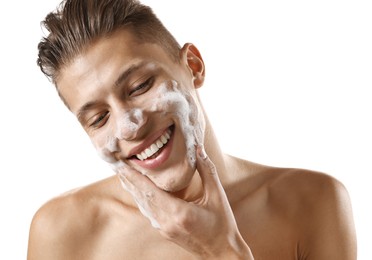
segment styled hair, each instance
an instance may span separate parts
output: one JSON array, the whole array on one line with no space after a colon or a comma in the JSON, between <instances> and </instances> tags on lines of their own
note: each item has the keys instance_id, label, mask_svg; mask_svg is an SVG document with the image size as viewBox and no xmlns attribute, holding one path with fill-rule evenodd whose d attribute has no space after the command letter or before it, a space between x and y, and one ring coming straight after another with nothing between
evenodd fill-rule
<instances>
[{"instance_id":1,"label":"styled hair","mask_svg":"<svg viewBox=\"0 0 372 260\"><path fill-rule=\"evenodd\" d=\"M94 41L100 38L109 36L120 29L127 29L131 31L136 38L140 41L159 44L175 61L179 60L179 54L180 46L175 39L156 16L153 12L151 8L142 4L136 0L64 0L56 10L48 14L42 24L49 33L45 38L44 36L38 45L38 56L37 63L43 73L55 84L60 70L64 66L70 62Z\"/></svg>"}]
</instances>

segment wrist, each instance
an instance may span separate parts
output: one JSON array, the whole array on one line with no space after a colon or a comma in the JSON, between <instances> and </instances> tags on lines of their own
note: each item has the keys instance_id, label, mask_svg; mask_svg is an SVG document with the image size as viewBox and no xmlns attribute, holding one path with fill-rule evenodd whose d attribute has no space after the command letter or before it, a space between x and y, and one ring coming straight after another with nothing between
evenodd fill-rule
<instances>
[{"instance_id":1,"label":"wrist","mask_svg":"<svg viewBox=\"0 0 372 260\"><path fill-rule=\"evenodd\" d=\"M254 260L254 258L250 249L246 243L245 242L238 245L234 245L234 247L229 250L227 250L224 252L222 254L219 259L240 260Z\"/></svg>"},{"instance_id":2,"label":"wrist","mask_svg":"<svg viewBox=\"0 0 372 260\"><path fill-rule=\"evenodd\" d=\"M230 243L225 244L225 246L220 248L219 252L216 254L208 256L205 256L201 259L208 260L215 260L219 259L223 260L227 259L232 260L254 260L253 254L252 253L249 247L242 237L239 235L234 241L230 241Z\"/></svg>"}]
</instances>

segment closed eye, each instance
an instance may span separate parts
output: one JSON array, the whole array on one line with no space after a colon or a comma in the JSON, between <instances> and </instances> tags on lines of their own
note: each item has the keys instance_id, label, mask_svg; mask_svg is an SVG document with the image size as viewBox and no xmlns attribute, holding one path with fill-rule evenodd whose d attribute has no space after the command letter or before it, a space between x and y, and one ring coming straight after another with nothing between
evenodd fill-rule
<instances>
[{"instance_id":1,"label":"closed eye","mask_svg":"<svg viewBox=\"0 0 372 260\"><path fill-rule=\"evenodd\" d=\"M154 77L151 77L144 82L138 85L133 89L129 92L129 96L135 96L140 95L146 92L152 85L154 81Z\"/></svg>"},{"instance_id":2,"label":"closed eye","mask_svg":"<svg viewBox=\"0 0 372 260\"><path fill-rule=\"evenodd\" d=\"M94 119L94 120L90 125L90 127L99 128L103 126L106 122L107 121L109 116L109 112L108 111L97 115Z\"/></svg>"}]
</instances>

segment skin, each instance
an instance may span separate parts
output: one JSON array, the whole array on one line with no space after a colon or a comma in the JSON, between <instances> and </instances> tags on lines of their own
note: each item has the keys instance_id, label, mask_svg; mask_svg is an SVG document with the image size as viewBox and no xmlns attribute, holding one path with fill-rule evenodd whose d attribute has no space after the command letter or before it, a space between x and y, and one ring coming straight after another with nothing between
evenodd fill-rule
<instances>
[{"instance_id":1,"label":"skin","mask_svg":"<svg viewBox=\"0 0 372 260\"><path fill-rule=\"evenodd\" d=\"M116 175L57 197L48 202L36 213L31 226L27 259L252 259L356 259L356 239L349 197L343 185L328 175L307 170L278 168L261 165L230 156L222 152L197 94L197 89L203 85L205 71L204 62L195 46L187 43L180 51L180 63L173 61L159 45L146 43L138 43L129 31L122 30L91 45L62 70L57 82L58 88L75 115L85 103L95 99L96 103L80 121L96 148L101 149L107 147L107 137L116 132L122 114L136 108L143 109L143 120L138 128L133 128L131 133L121 134L116 147L106 154L114 167ZM163 112L167 107L152 109L146 102L157 96L156 91L162 83L175 80L184 93L189 95L190 104L194 104L199 116L192 124L195 129L199 128L203 138L195 138L195 165L191 164L187 157L186 137L182 131L177 115ZM168 159L155 169L144 169L128 157L129 151L157 131L167 128L171 124L175 124L172 149ZM118 86L114 84L121 72L132 65L141 63L157 65L143 68L137 71ZM134 97L126 94L151 76L157 78L150 88ZM109 116L99 128L92 128L90 123L100 116L109 110Z\"/></svg>"}]
</instances>

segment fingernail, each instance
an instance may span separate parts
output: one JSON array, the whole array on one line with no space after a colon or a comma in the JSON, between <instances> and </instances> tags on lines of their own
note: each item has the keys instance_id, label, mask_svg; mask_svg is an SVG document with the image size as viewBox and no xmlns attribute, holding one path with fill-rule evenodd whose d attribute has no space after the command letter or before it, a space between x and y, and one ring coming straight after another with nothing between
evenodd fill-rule
<instances>
[{"instance_id":1,"label":"fingernail","mask_svg":"<svg viewBox=\"0 0 372 260\"><path fill-rule=\"evenodd\" d=\"M206 153L203 145L199 145L198 148L198 152L199 156L203 159L206 159L207 158L207 154Z\"/></svg>"}]
</instances>

